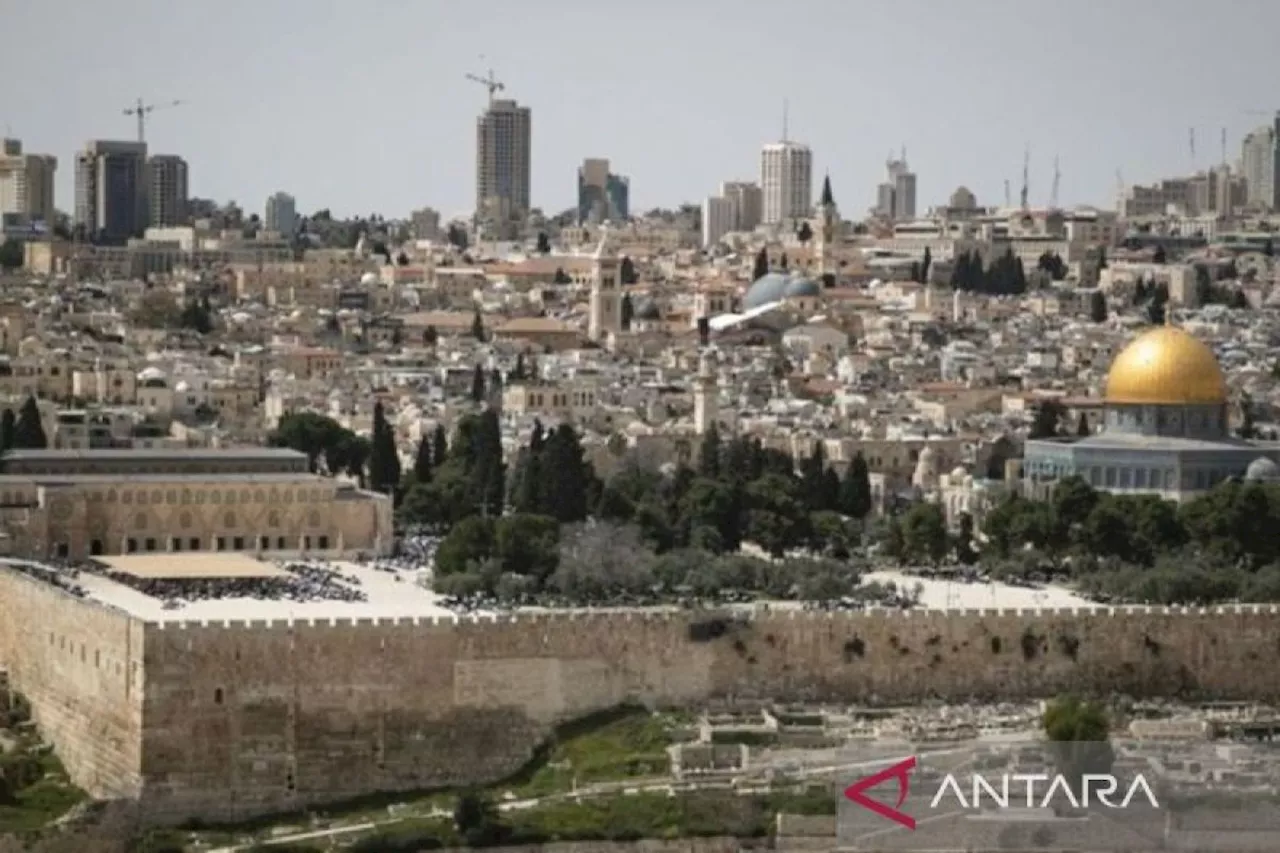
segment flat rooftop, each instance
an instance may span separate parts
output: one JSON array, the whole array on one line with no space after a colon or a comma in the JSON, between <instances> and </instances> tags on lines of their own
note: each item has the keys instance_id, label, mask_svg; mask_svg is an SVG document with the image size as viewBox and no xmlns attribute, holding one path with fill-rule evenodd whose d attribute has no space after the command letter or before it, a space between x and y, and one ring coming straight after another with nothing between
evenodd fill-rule
<instances>
[{"instance_id":1,"label":"flat rooftop","mask_svg":"<svg viewBox=\"0 0 1280 853\"><path fill-rule=\"evenodd\" d=\"M95 561L114 571L142 579L186 580L209 579L244 579L290 577L290 573L282 568L240 553L178 552L179 553L117 555L96 557Z\"/></svg>"}]
</instances>

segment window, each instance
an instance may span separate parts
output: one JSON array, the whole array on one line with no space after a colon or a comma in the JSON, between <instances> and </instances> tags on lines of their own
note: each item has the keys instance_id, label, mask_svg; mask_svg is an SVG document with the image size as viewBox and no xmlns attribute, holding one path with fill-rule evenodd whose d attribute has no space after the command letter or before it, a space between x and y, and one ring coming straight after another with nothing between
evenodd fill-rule
<instances>
[{"instance_id":1,"label":"window","mask_svg":"<svg viewBox=\"0 0 1280 853\"><path fill-rule=\"evenodd\" d=\"M126 553L135 553L137 550L137 542L134 538L130 538L126 540Z\"/></svg>"},{"instance_id":2,"label":"window","mask_svg":"<svg viewBox=\"0 0 1280 853\"><path fill-rule=\"evenodd\" d=\"M244 537L238 536L233 538L233 550L240 551L244 550L245 544Z\"/></svg>"},{"instance_id":3,"label":"window","mask_svg":"<svg viewBox=\"0 0 1280 853\"><path fill-rule=\"evenodd\" d=\"M322 535L318 537L318 548L321 550L327 550L329 547L329 537L326 535Z\"/></svg>"},{"instance_id":4,"label":"window","mask_svg":"<svg viewBox=\"0 0 1280 853\"><path fill-rule=\"evenodd\" d=\"M200 549L201 543L200 539L196 537L191 537L188 542L188 546L189 550L196 551Z\"/></svg>"},{"instance_id":5,"label":"window","mask_svg":"<svg viewBox=\"0 0 1280 853\"><path fill-rule=\"evenodd\" d=\"M183 543L181 539L176 537L170 539L170 549L175 552L181 552L183 549Z\"/></svg>"},{"instance_id":6,"label":"window","mask_svg":"<svg viewBox=\"0 0 1280 853\"><path fill-rule=\"evenodd\" d=\"M284 550L286 547L286 538L282 536L277 538L277 550Z\"/></svg>"},{"instance_id":7,"label":"window","mask_svg":"<svg viewBox=\"0 0 1280 853\"><path fill-rule=\"evenodd\" d=\"M145 541L145 550L148 552L153 552L157 550L157 540L154 538L147 538Z\"/></svg>"},{"instance_id":8,"label":"window","mask_svg":"<svg viewBox=\"0 0 1280 853\"><path fill-rule=\"evenodd\" d=\"M269 550L271 541L269 536L259 536L259 546L260 550Z\"/></svg>"},{"instance_id":9,"label":"window","mask_svg":"<svg viewBox=\"0 0 1280 853\"><path fill-rule=\"evenodd\" d=\"M215 541L215 551L222 551L226 549L226 541L224 537L218 536Z\"/></svg>"},{"instance_id":10,"label":"window","mask_svg":"<svg viewBox=\"0 0 1280 853\"><path fill-rule=\"evenodd\" d=\"M221 705L223 702L223 692L222 688L216 688L214 692L214 700L215 704Z\"/></svg>"}]
</instances>

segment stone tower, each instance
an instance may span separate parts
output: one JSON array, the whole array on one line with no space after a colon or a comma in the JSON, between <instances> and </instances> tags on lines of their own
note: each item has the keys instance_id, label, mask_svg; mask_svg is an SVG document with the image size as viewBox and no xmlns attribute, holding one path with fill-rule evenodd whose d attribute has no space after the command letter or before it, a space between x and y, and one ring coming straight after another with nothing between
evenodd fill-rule
<instances>
[{"instance_id":1,"label":"stone tower","mask_svg":"<svg viewBox=\"0 0 1280 853\"><path fill-rule=\"evenodd\" d=\"M694 383L694 423L697 434L702 435L708 432L713 424L717 422L719 414L718 379L713 357L710 350L704 350L700 357L698 374Z\"/></svg>"},{"instance_id":2,"label":"stone tower","mask_svg":"<svg viewBox=\"0 0 1280 853\"><path fill-rule=\"evenodd\" d=\"M840 220L838 210L833 197L829 175L825 175L821 195L817 210L815 234L815 253L819 276L824 278L835 275L835 263L832 253L835 243Z\"/></svg>"},{"instance_id":3,"label":"stone tower","mask_svg":"<svg viewBox=\"0 0 1280 853\"><path fill-rule=\"evenodd\" d=\"M609 335L620 331L622 327L622 299L620 275L620 260L612 251L607 230L602 229L600 241L594 253L589 306L588 338L595 342L601 342Z\"/></svg>"}]
</instances>

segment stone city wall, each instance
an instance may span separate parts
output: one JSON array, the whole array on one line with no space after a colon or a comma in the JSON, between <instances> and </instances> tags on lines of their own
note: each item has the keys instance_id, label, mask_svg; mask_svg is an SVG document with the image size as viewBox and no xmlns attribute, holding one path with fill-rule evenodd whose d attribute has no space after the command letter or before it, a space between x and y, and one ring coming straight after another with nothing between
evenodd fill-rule
<instances>
[{"instance_id":1,"label":"stone city wall","mask_svg":"<svg viewBox=\"0 0 1280 853\"><path fill-rule=\"evenodd\" d=\"M121 612L73 597L46 583L9 570L0 570L0 666L7 669L12 687L29 698L36 723L52 744L75 782L95 797L136 797L141 792L142 672L143 624Z\"/></svg>"},{"instance_id":2,"label":"stone city wall","mask_svg":"<svg viewBox=\"0 0 1280 853\"><path fill-rule=\"evenodd\" d=\"M157 817L232 819L390 790L406 790L496 781L520 768L557 723L630 701L655 706L691 705L712 698L891 704L936 698L956 701L1037 698L1064 692L1273 700L1280 692L1280 609L1267 606L1186 610L1161 608L946 612L932 611L843 613L772 611L739 618L681 613L562 613L474 619L315 620L147 625L145 640L145 729L141 760L147 810Z\"/></svg>"}]
</instances>

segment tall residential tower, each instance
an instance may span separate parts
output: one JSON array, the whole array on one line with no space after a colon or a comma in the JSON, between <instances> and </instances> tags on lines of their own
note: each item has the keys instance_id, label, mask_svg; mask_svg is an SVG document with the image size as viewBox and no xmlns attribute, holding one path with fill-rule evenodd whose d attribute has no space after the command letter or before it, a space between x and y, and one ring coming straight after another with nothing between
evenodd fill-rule
<instances>
[{"instance_id":1,"label":"tall residential tower","mask_svg":"<svg viewBox=\"0 0 1280 853\"><path fill-rule=\"evenodd\" d=\"M531 209L531 112L529 108L520 106L513 100L492 100L487 109L477 120L476 153L476 218L492 224L505 226L522 221Z\"/></svg>"},{"instance_id":2,"label":"tall residential tower","mask_svg":"<svg viewBox=\"0 0 1280 853\"><path fill-rule=\"evenodd\" d=\"M154 155L146 161L146 187L149 215L147 224L151 227L169 227L186 224L188 216L188 164L184 159L175 155Z\"/></svg>"},{"instance_id":3,"label":"tall residential tower","mask_svg":"<svg viewBox=\"0 0 1280 853\"><path fill-rule=\"evenodd\" d=\"M763 223L772 225L808 217L812 207L812 153L808 145L785 141L765 145L762 150L761 161L762 215Z\"/></svg>"},{"instance_id":4,"label":"tall residential tower","mask_svg":"<svg viewBox=\"0 0 1280 853\"><path fill-rule=\"evenodd\" d=\"M51 228L55 218L54 195L54 178L57 162L53 156L38 154L23 154L21 141L14 139L4 139L0 155L0 216L13 216L26 224L41 222Z\"/></svg>"},{"instance_id":5,"label":"tall residential tower","mask_svg":"<svg viewBox=\"0 0 1280 853\"><path fill-rule=\"evenodd\" d=\"M140 236L147 226L148 210L147 205L146 144L139 142L92 140L76 155L75 194L75 221L84 227L93 237L112 242L121 242L131 237Z\"/></svg>"},{"instance_id":6,"label":"tall residential tower","mask_svg":"<svg viewBox=\"0 0 1280 853\"><path fill-rule=\"evenodd\" d=\"M588 223L595 224L605 221L622 222L629 218L629 178L611 172L609 159L586 159L578 171L578 224Z\"/></svg>"}]
</instances>

